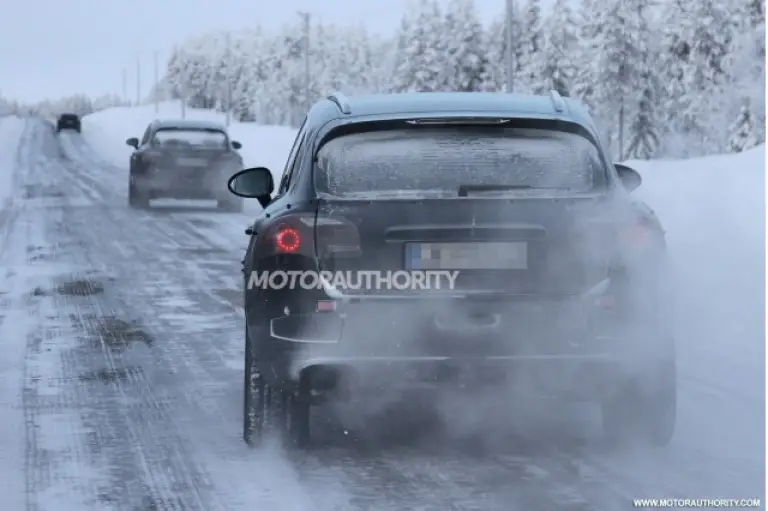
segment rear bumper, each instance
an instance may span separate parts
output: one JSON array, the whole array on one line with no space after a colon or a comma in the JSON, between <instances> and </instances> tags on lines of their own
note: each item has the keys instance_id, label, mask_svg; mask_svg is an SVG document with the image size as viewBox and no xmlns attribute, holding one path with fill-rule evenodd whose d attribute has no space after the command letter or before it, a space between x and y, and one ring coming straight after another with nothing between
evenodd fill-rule
<instances>
[{"instance_id":1,"label":"rear bumper","mask_svg":"<svg viewBox=\"0 0 768 511\"><path fill-rule=\"evenodd\" d=\"M669 355L668 339L654 338L637 330L633 332L613 321L595 320L583 306L583 300L506 302L473 300L465 297L443 301L390 299L344 305L336 311L278 317L259 328L252 317L249 321L250 343L265 363L261 370L275 386L296 387L305 377L335 380L334 386L372 391L385 385L404 384L409 388L436 387L458 383L469 385L501 384L517 378L535 382L543 390L577 399L599 399L610 394L625 380L646 375Z\"/></svg>"},{"instance_id":2,"label":"rear bumper","mask_svg":"<svg viewBox=\"0 0 768 511\"><path fill-rule=\"evenodd\" d=\"M137 191L148 198L195 199L228 200L235 198L226 189L226 180L221 173L216 171L204 172L194 172L199 169L174 169L170 171L154 171L148 175L136 176L134 185Z\"/></svg>"}]
</instances>

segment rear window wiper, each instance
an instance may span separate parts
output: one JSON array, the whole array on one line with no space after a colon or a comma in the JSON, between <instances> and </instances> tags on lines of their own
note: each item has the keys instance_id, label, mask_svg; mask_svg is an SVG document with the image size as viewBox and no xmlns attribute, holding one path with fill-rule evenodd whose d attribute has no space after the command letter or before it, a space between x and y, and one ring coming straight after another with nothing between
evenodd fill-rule
<instances>
[{"instance_id":1,"label":"rear window wiper","mask_svg":"<svg viewBox=\"0 0 768 511\"><path fill-rule=\"evenodd\" d=\"M479 192L500 191L515 190L532 189L532 186L523 184L519 184L515 185L460 185L458 189L458 197L467 197L469 192Z\"/></svg>"}]
</instances>

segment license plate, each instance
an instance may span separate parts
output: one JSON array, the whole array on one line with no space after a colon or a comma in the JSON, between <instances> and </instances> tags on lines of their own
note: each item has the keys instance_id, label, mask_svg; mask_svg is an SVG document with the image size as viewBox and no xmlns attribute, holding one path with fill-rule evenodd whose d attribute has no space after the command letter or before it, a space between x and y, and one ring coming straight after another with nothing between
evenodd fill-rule
<instances>
[{"instance_id":1,"label":"license plate","mask_svg":"<svg viewBox=\"0 0 768 511\"><path fill-rule=\"evenodd\" d=\"M480 242L476 243L411 243L406 245L405 264L407 269L418 270L526 270L528 266L528 247L526 242Z\"/></svg>"},{"instance_id":2,"label":"license plate","mask_svg":"<svg viewBox=\"0 0 768 511\"><path fill-rule=\"evenodd\" d=\"M207 166L207 160L199 158L177 158L176 164L180 166L199 167L203 167Z\"/></svg>"}]
</instances>

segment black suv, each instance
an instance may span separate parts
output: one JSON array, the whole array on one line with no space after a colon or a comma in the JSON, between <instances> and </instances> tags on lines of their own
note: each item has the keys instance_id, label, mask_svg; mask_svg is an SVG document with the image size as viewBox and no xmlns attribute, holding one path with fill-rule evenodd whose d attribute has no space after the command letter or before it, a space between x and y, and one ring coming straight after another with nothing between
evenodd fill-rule
<instances>
[{"instance_id":1,"label":"black suv","mask_svg":"<svg viewBox=\"0 0 768 511\"><path fill-rule=\"evenodd\" d=\"M331 399L349 399L381 392L389 386L427 393L456 388L489 388L503 398L504 385L524 376L545 392L602 404L603 429L610 440L633 438L664 446L673 436L676 412L676 368L674 342L667 328L665 283L666 236L654 212L630 193L642 183L638 172L607 160L591 118L582 104L553 92L544 96L479 93L418 93L346 98L339 93L314 104L300 128L275 195L272 173L264 167L245 169L228 180L230 193L257 199L265 209L246 232L251 238L243 263L245 316L244 440L254 446L271 429L298 446L310 441L310 406ZM423 285L426 272L453 276L441 285Z\"/></svg>"},{"instance_id":2,"label":"black suv","mask_svg":"<svg viewBox=\"0 0 768 511\"><path fill-rule=\"evenodd\" d=\"M225 127L213 121L175 119L171 120L155 120L148 125L141 140L134 138L127 139L126 144L135 149L130 158L128 202L131 208L147 208L151 199L203 199L216 200L218 209L233 212L241 212L243 207L242 199L229 194L222 178L229 177L243 166L243 160L238 151L242 146L240 142L231 140Z\"/></svg>"},{"instance_id":3,"label":"black suv","mask_svg":"<svg viewBox=\"0 0 768 511\"><path fill-rule=\"evenodd\" d=\"M79 133L81 132L81 121L78 115L69 113L65 113L60 115L57 120L56 127L56 133L60 132L63 130L73 130Z\"/></svg>"}]
</instances>

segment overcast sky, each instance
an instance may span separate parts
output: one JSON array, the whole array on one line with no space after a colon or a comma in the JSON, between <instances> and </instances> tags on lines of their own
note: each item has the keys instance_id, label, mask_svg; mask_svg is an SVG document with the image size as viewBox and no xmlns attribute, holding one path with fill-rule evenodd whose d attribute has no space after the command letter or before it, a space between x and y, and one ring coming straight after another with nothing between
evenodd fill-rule
<instances>
[{"instance_id":1,"label":"overcast sky","mask_svg":"<svg viewBox=\"0 0 768 511\"><path fill-rule=\"evenodd\" d=\"M142 92L148 92L153 78L153 51L159 51L161 63L173 45L191 35L211 30L247 27L250 23L276 27L297 18L297 11L305 10L325 21L362 22L379 33L394 31L410 0L177 0L0 0L0 94L26 102L78 93L97 95L108 93L122 94L122 69L128 67L129 95L135 98L137 53L142 61ZM475 0L482 19L487 21L504 10L505 0Z\"/></svg>"}]
</instances>

